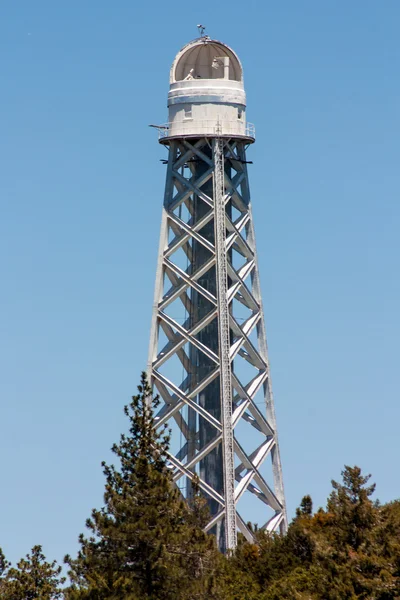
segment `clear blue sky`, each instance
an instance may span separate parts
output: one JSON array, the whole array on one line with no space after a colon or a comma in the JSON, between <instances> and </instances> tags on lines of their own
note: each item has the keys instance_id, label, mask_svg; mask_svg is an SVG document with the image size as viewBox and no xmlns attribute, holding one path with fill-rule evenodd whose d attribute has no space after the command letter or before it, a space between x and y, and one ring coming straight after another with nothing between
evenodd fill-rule
<instances>
[{"instance_id":1,"label":"clear blue sky","mask_svg":"<svg viewBox=\"0 0 400 600\"><path fill-rule=\"evenodd\" d=\"M121 409L133 393L146 360L165 173L164 152L148 124L165 122L170 63L181 46L197 36L196 23L205 23L209 35L230 44L238 53L244 66L249 120L256 124L257 142L250 150L252 192L275 397L288 506L291 516L303 495L310 492L317 506L324 504L332 478L338 479L344 464L358 464L377 481L377 495L383 502L400 496L398 469L400 456L399 349L400 329L399 238L400 216L400 57L398 0L322 2L318 0L271 2L188 3L115 1L3 0L0 5L0 306L1 482L0 545L13 562L38 542L51 559L76 552L77 538L92 507L102 504L103 480L100 464L126 424Z\"/></svg>"}]
</instances>

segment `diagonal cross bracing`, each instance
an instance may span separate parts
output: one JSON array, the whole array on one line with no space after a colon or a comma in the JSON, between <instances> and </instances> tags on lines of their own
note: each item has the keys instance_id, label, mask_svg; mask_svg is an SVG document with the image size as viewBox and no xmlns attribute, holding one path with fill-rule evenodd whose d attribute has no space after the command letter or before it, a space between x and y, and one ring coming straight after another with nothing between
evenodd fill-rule
<instances>
[{"instance_id":1,"label":"diagonal cross bracing","mask_svg":"<svg viewBox=\"0 0 400 600\"><path fill-rule=\"evenodd\" d=\"M177 139L169 141L169 154L149 356L149 375L162 403L155 419L157 428L167 424L172 427L172 443L170 457L174 480L186 498L191 495L191 482L196 473L202 491L209 502L210 518L205 530L216 534L221 550L234 549L237 529L251 541L253 534L245 523L255 518L265 530L285 532L287 523L263 314L244 143L241 139L216 138ZM246 515L249 500L257 502L259 513L254 517L253 509Z\"/></svg>"}]
</instances>

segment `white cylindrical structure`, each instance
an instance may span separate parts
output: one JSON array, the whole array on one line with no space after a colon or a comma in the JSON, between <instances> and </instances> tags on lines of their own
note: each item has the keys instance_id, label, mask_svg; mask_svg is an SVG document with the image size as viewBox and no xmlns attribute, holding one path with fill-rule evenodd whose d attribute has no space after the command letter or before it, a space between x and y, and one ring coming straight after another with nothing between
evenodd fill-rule
<instances>
[{"instance_id":1,"label":"white cylindrical structure","mask_svg":"<svg viewBox=\"0 0 400 600\"><path fill-rule=\"evenodd\" d=\"M177 55L171 68L168 101L169 123L163 137L201 136L218 134L224 136L247 137L254 139L252 128L248 128L246 122L246 98L244 90L242 65L234 51L225 44L207 37L202 37L186 45Z\"/></svg>"}]
</instances>

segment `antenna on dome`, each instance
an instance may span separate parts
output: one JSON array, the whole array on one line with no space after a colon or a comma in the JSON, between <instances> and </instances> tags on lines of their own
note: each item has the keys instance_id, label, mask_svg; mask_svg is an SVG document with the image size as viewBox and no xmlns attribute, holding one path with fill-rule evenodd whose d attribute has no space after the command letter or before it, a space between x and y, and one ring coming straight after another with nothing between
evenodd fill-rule
<instances>
[{"instance_id":1,"label":"antenna on dome","mask_svg":"<svg viewBox=\"0 0 400 600\"><path fill-rule=\"evenodd\" d=\"M206 28L204 25L200 24L198 24L197 27L199 31L200 35L200 37L204 37L204 33Z\"/></svg>"}]
</instances>

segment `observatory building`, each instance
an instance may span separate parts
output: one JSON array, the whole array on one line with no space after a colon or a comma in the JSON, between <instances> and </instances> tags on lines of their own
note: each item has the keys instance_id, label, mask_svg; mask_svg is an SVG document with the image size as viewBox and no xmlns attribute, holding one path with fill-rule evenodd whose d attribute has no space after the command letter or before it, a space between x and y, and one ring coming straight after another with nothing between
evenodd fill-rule
<instances>
[{"instance_id":1,"label":"observatory building","mask_svg":"<svg viewBox=\"0 0 400 600\"><path fill-rule=\"evenodd\" d=\"M239 60L232 50L225 45L203 37L183 48L178 54L172 66L170 74L170 90L168 96L169 124L168 136L188 135L211 135L215 133L215 126L218 121L226 134L245 136L246 133L246 120L245 116L246 102L243 81L243 72Z\"/></svg>"},{"instance_id":2,"label":"observatory building","mask_svg":"<svg viewBox=\"0 0 400 600\"><path fill-rule=\"evenodd\" d=\"M284 493L267 349L250 194L246 150L255 140L254 127L246 121L246 100L241 62L233 50L223 43L203 35L184 47L177 55L171 68L168 98L168 124L159 127L159 141L167 150L167 169L148 363L149 378L162 403L156 418L156 427L168 424L172 431L169 459L174 481L185 498L189 499L193 492L192 480L197 476L199 486L209 505L210 517L206 530L216 535L221 551L235 549L238 530L250 541L254 535L246 523L257 521L265 530L285 532L287 524Z\"/></svg>"}]
</instances>

